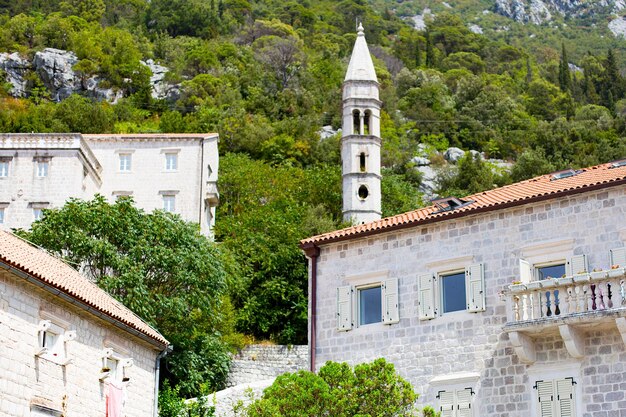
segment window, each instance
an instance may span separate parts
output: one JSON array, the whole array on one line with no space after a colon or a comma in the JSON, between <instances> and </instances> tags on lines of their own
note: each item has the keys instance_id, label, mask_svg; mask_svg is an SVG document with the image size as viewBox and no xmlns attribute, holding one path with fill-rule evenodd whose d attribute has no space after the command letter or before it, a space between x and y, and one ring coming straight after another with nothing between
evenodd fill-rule
<instances>
[{"instance_id":1,"label":"window","mask_svg":"<svg viewBox=\"0 0 626 417\"><path fill-rule=\"evenodd\" d=\"M555 257L554 260L550 261L533 264L525 259L520 259L520 282L525 283L544 280L550 278L560 278L564 276L570 276L588 272L588 264L586 255L575 255L566 260L562 258Z\"/></svg>"},{"instance_id":2,"label":"window","mask_svg":"<svg viewBox=\"0 0 626 417\"><path fill-rule=\"evenodd\" d=\"M397 279L388 279L378 282L366 284L355 288L354 286L345 286L337 288L337 329L341 331L353 330L354 325L353 314L356 313L359 326L377 323L391 324L399 322L398 283ZM353 305L356 305L356 311L353 311Z\"/></svg>"},{"instance_id":3,"label":"window","mask_svg":"<svg viewBox=\"0 0 626 417\"><path fill-rule=\"evenodd\" d=\"M103 353L101 374L100 379L103 380L108 379L119 382L127 382L129 379L126 369L133 365L133 360L124 356L115 349L111 348L105 348Z\"/></svg>"},{"instance_id":4,"label":"window","mask_svg":"<svg viewBox=\"0 0 626 417\"><path fill-rule=\"evenodd\" d=\"M132 155L128 153L120 153L119 156L119 171L122 172L129 172L131 171L132 163Z\"/></svg>"},{"instance_id":5,"label":"window","mask_svg":"<svg viewBox=\"0 0 626 417\"><path fill-rule=\"evenodd\" d=\"M4 224L5 222L5 209L4 207L0 207L0 224Z\"/></svg>"},{"instance_id":6,"label":"window","mask_svg":"<svg viewBox=\"0 0 626 417\"><path fill-rule=\"evenodd\" d=\"M465 268L464 272L449 272L438 274L429 273L418 276L418 310L420 320L429 320L447 313L458 311L479 312L485 310L486 302L483 264L474 264Z\"/></svg>"},{"instance_id":7,"label":"window","mask_svg":"<svg viewBox=\"0 0 626 417\"><path fill-rule=\"evenodd\" d=\"M0 160L0 178L9 176L9 161Z\"/></svg>"},{"instance_id":8,"label":"window","mask_svg":"<svg viewBox=\"0 0 626 417\"><path fill-rule=\"evenodd\" d=\"M559 263L551 265L547 265L541 266L539 265L535 267L535 271L537 280L542 280L550 278L560 278L566 274L566 265L564 261L563 263Z\"/></svg>"},{"instance_id":9,"label":"window","mask_svg":"<svg viewBox=\"0 0 626 417\"><path fill-rule=\"evenodd\" d=\"M574 386L576 383L573 377L567 377L567 378L551 380L537 380L534 387L536 391L538 406L538 416L543 417L575 417L575 391Z\"/></svg>"},{"instance_id":10,"label":"window","mask_svg":"<svg viewBox=\"0 0 626 417\"><path fill-rule=\"evenodd\" d=\"M47 161L37 161L36 164L36 176L40 178L43 178L48 176L49 166L49 162Z\"/></svg>"},{"instance_id":11,"label":"window","mask_svg":"<svg viewBox=\"0 0 626 417\"><path fill-rule=\"evenodd\" d=\"M381 286L376 286L374 287L357 289L358 295L359 325L363 325L381 322L382 318Z\"/></svg>"},{"instance_id":12,"label":"window","mask_svg":"<svg viewBox=\"0 0 626 417\"><path fill-rule=\"evenodd\" d=\"M173 195L163 195L163 210L171 213L175 212L175 196Z\"/></svg>"},{"instance_id":13,"label":"window","mask_svg":"<svg viewBox=\"0 0 626 417\"><path fill-rule=\"evenodd\" d=\"M43 216L43 209L41 208L33 208L33 217L35 221L41 220L41 219Z\"/></svg>"},{"instance_id":14,"label":"window","mask_svg":"<svg viewBox=\"0 0 626 417\"><path fill-rule=\"evenodd\" d=\"M70 341L75 339L76 335L76 331L66 331L65 329L49 320L42 320L39 325L38 343L39 347L37 352L37 356L60 364L65 364L69 363L66 359L65 342Z\"/></svg>"},{"instance_id":15,"label":"window","mask_svg":"<svg viewBox=\"0 0 626 417\"><path fill-rule=\"evenodd\" d=\"M359 155L359 168L360 172L366 172L366 156L365 152L361 152Z\"/></svg>"},{"instance_id":16,"label":"window","mask_svg":"<svg viewBox=\"0 0 626 417\"><path fill-rule=\"evenodd\" d=\"M166 153L165 156L165 169L168 171L176 171L178 166L178 154L176 153Z\"/></svg>"},{"instance_id":17,"label":"window","mask_svg":"<svg viewBox=\"0 0 626 417\"><path fill-rule=\"evenodd\" d=\"M471 388L464 388L455 390L439 391L436 398L439 400L439 410L441 413L441 417L474 417L472 405L472 396L474 393Z\"/></svg>"},{"instance_id":18,"label":"window","mask_svg":"<svg viewBox=\"0 0 626 417\"><path fill-rule=\"evenodd\" d=\"M465 275L465 271L462 272L440 276L442 313L458 311L466 309L466 298Z\"/></svg>"},{"instance_id":19,"label":"window","mask_svg":"<svg viewBox=\"0 0 626 417\"><path fill-rule=\"evenodd\" d=\"M358 195L361 200L366 200L369 194L369 191L366 185L361 185L358 190Z\"/></svg>"}]
</instances>

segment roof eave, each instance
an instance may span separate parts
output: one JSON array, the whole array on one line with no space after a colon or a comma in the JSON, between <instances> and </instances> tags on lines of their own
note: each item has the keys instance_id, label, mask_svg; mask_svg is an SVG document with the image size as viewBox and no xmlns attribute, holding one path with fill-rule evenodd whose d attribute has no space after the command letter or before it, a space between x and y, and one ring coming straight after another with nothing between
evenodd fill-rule
<instances>
[{"instance_id":1,"label":"roof eave","mask_svg":"<svg viewBox=\"0 0 626 417\"><path fill-rule=\"evenodd\" d=\"M582 193L626 184L626 177L613 181L594 184L590 186L575 188L532 197L489 206L485 206L477 209L454 212L450 212L443 216L434 217L407 222L371 230L340 236L317 240L311 239L304 240L300 242L300 248L305 251L309 250L313 247L318 247L334 243L356 239L409 228L425 225L447 220L454 219L471 215L500 210L527 204L537 202L544 201L560 197Z\"/></svg>"}]
</instances>

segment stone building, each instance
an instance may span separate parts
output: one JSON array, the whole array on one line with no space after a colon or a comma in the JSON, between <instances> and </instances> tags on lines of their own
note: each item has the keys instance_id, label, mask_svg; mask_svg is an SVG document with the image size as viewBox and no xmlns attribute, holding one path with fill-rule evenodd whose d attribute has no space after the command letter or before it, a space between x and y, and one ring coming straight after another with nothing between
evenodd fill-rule
<instances>
[{"instance_id":1,"label":"stone building","mask_svg":"<svg viewBox=\"0 0 626 417\"><path fill-rule=\"evenodd\" d=\"M435 200L429 207L303 240L301 246L310 260L310 291L309 312L311 368L318 369L326 360L345 361L353 364L383 357L394 363L400 374L412 382L420 395L419 404L432 404L447 417L560 417L626 416L626 160L578 170L567 170L466 197Z\"/></svg>"},{"instance_id":2,"label":"stone building","mask_svg":"<svg viewBox=\"0 0 626 417\"><path fill-rule=\"evenodd\" d=\"M41 216L42 209L62 206L71 197L89 199L98 193L113 201L120 196L132 196L138 207L148 211L160 209L180 214L183 219L199 223L203 234L210 236L215 220L215 211L219 198L217 187L218 163L218 134L176 134L89 135L88 134L0 134L0 229L25 228Z\"/></svg>"},{"instance_id":3,"label":"stone building","mask_svg":"<svg viewBox=\"0 0 626 417\"><path fill-rule=\"evenodd\" d=\"M156 416L158 361L167 352L168 342L159 333L106 293L65 263L9 233L0 231L0 341L0 415L10 417L32 416L97 417L141 417Z\"/></svg>"}]
</instances>

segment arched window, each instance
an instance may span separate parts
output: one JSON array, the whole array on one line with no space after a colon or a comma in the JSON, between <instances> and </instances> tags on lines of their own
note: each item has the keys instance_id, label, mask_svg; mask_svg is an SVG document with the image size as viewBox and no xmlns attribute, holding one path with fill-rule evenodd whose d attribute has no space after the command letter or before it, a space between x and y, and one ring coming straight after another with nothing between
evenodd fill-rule
<instances>
[{"instance_id":1,"label":"arched window","mask_svg":"<svg viewBox=\"0 0 626 417\"><path fill-rule=\"evenodd\" d=\"M355 109L352 113L353 117L353 129L352 133L355 135L359 135L360 133L360 111Z\"/></svg>"},{"instance_id":2,"label":"arched window","mask_svg":"<svg viewBox=\"0 0 626 417\"><path fill-rule=\"evenodd\" d=\"M371 119L372 119L370 110L366 110L364 113L364 133L362 134L368 135L372 134L371 133Z\"/></svg>"},{"instance_id":3,"label":"arched window","mask_svg":"<svg viewBox=\"0 0 626 417\"><path fill-rule=\"evenodd\" d=\"M366 156L365 152L361 152L359 155L359 162L360 172L366 172Z\"/></svg>"}]
</instances>

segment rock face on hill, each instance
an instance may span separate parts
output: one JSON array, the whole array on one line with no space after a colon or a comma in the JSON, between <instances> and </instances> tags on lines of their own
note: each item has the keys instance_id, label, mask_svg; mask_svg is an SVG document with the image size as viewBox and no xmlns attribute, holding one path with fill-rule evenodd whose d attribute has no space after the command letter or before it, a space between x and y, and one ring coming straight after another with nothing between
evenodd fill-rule
<instances>
[{"instance_id":1,"label":"rock face on hill","mask_svg":"<svg viewBox=\"0 0 626 417\"><path fill-rule=\"evenodd\" d=\"M38 77L41 81L54 101L60 101L68 97L72 94L80 94L101 101L117 102L125 94L122 89L105 86L104 80L97 76L85 76L72 68L80 61L73 52L51 48L47 48L42 51L36 53L32 61L27 60L16 53L0 53L0 69L4 74L4 82L10 84L10 94L15 97L28 97L31 83ZM151 80L152 96L156 99L170 99L175 100L179 94L179 89L177 85L170 84L164 79L168 69L149 60L144 63L152 72Z\"/></svg>"},{"instance_id":2,"label":"rock face on hill","mask_svg":"<svg viewBox=\"0 0 626 417\"><path fill-rule=\"evenodd\" d=\"M596 1L576 0L495 0L495 12L520 22L538 24L551 21L555 14L573 17L585 16L596 13L619 12L626 7L626 0L600 0Z\"/></svg>"}]
</instances>

